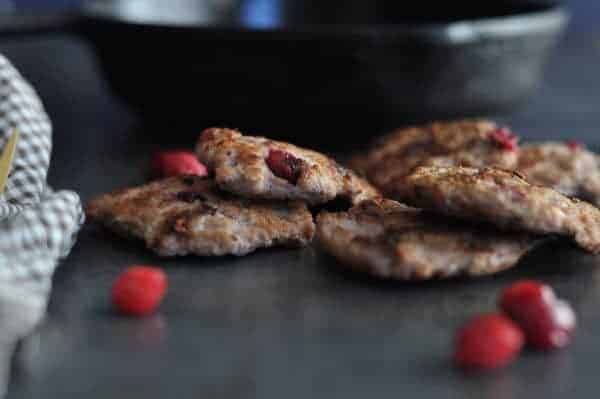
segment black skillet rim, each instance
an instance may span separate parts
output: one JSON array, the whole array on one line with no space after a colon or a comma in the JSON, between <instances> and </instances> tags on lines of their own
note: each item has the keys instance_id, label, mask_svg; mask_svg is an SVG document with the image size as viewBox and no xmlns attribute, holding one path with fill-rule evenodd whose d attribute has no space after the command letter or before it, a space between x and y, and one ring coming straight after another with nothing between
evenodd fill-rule
<instances>
[{"instance_id":1,"label":"black skillet rim","mask_svg":"<svg viewBox=\"0 0 600 399\"><path fill-rule=\"evenodd\" d=\"M130 26L138 29L183 32L194 32L233 38L278 40L299 39L333 39L352 40L401 37L448 44L464 44L492 38L508 39L530 34L553 33L562 29L569 21L569 12L565 7L557 3L539 5L539 9L526 11L522 10L513 14L472 19L460 19L447 22L439 22L412 24L381 25L307 25L269 28L227 27L204 26L186 22L175 24L170 21L164 22L133 19L97 9L99 2L92 1L82 7L81 13L85 19L99 22Z\"/></svg>"}]
</instances>

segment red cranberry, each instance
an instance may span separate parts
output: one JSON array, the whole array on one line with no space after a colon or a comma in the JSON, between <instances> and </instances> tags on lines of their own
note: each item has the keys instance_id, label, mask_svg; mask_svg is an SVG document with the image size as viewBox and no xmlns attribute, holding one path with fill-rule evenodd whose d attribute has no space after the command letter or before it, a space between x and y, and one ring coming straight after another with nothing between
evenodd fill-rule
<instances>
[{"instance_id":1,"label":"red cranberry","mask_svg":"<svg viewBox=\"0 0 600 399\"><path fill-rule=\"evenodd\" d=\"M576 151L582 148L583 146L584 145L580 142L575 140L567 140L566 142L565 140L565 145L572 151Z\"/></svg>"},{"instance_id":2,"label":"red cranberry","mask_svg":"<svg viewBox=\"0 0 600 399\"><path fill-rule=\"evenodd\" d=\"M512 133L509 129L505 128L499 128L491 133L491 137L494 142L501 148L508 151L516 151L518 148L518 136Z\"/></svg>"},{"instance_id":3,"label":"red cranberry","mask_svg":"<svg viewBox=\"0 0 600 399\"><path fill-rule=\"evenodd\" d=\"M159 305L166 292L167 286L167 279L165 273L159 268L148 266L132 266L118 276L112 287L112 301L114 305L121 313L136 316L143 316L152 313Z\"/></svg>"},{"instance_id":4,"label":"red cranberry","mask_svg":"<svg viewBox=\"0 0 600 399\"><path fill-rule=\"evenodd\" d=\"M266 160L267 165L274 175L284 179L293 184L295 184L300 176L302 169L303 161L300 159L287 152L279 150L271 149Z\"/></svg>"},{"instance_id":5,"label":"red cranberry","mask_svg":"<svg viewBox=\"0 0 600 399\"><path fill-rule=\"evenodd\" d=\"M574 311L568 303L557 298L552 288L539 282L526 280L515 283L503 291L500 300L500 307L505 313L521 326L525 334L527 343L536 349L547 350L560 348L569 344L576 326L576 317Z\"/></svg>"},{"instance_id":6,"label":"red cranberry","mask_svg":"<svg viewBox=\"0 0 600 399\"><path fill-rule=\"evenodd\" d=\"M500 367L509 363L517 357L524 343L523 331L511 320L502 314L488 314L473 318L466 325L462 327L457 336L454 359L458 366L465 368L478 369L490 369Z\"/></svg>"},{"instance_id":7,"label":"red cranberry","mask_svg":"<svg viewBox=\"0 0 600 399\"><path fill-rule=\"evenodd\" d=\"M182 175L188 175L207 176L207 169L203 164L199 162L197 158L193 152L184 150L173 150L156 153L152 161L152 167L153 175L157 177L166 177Z\"/></svg>"}]
</instances>

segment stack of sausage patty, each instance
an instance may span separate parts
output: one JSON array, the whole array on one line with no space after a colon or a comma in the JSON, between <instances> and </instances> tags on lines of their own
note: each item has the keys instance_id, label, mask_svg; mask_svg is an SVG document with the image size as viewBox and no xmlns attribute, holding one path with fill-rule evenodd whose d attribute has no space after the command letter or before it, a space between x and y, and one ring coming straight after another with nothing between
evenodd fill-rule
<instances>
[{"instance_id":1,"label":"stack of sausage patty","mask_svg":"<svg viewBox=\"0 0 600 399\"><path fill-rule=\"evenodd\" d=\"M354 204L379 196L379 192L365 180L322 154L265 138L245 136L236 130L211 128L202 133L197 144L197 155L210 169L211 177L187 176L171 177L142 186L118 191L101 196L90 203L87 209L88 216L121 233L143 239L149 248L164 256L193 254L200 255L244 255L258 248L278 245L303 246L312 240L315 230L313 218L308 207L324 204L338 198L343 198Z\"/></svg>"},{"instance_id":2,"label":"stack of sausage patty","mask_svg":"<svg viewBox=\"0 0 600 399\"><path fill-rule=\"evenodd\" d=\"M307 245L315 232L320 246L349 268L380 277L406 280L440 278L462 275L476 276L490 274L514 266L525 253L549 236L570 236L581 248L594 253L600 252L600 210L594 206L600 203L600 163L597 156L576 143L544 143L519 146L515 134L488 121L456 121L400 129L380 139L370 150L351 159L350 165L367 180L322 154L261 137L245 136L236 130L211 128L202 133L196 147L197 157L209 167L211 177L183 176L170 178L101 196L88 204L88 216L117 231L143 239L148 247L163 255L197 254L202 255L246 254L258 248L276 245ZM352 208L341 212L320 211L316 217L316 228L310 211L340 198L347 200Z\"/></svg>"}]
</instances>

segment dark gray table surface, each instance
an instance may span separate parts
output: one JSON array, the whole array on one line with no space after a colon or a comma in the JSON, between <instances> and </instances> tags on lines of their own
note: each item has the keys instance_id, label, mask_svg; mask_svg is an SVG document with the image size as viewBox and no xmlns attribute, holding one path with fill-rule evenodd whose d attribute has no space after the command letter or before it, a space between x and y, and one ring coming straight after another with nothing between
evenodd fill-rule
<instances>
[{"instance_id":1,"label":"dark gray table surface","mask_svg":"<svg viewBox=\"0 0 600 399\"><path fill-rule=\"evenodd\" d=\"M47 320L23 344L15 359L8 398L111 398L185 398L190 397L263 398L399 397L422 398L522 398L595 397L598 385L597 366L600 355L600 257L589 256L567 243L553 242L529 254L516 269L489 278L415 284L382 283L339 272L333 262L311 247L300 250L263 250L246 257L212 259L193 257L168 260L156 258L138 245L116 239L96 228L85 226L72 253L56 272ZM0 40L0 50L11 58L40 91L55 125L55 142L50 180L55 187L76 189L84 199L108 190L140 182L151 153L166 143L145 141L143 122L112 95L103 81L91 47L74 37L59 35ZM527 353L507 369L483 375L464 374L451 366L449 358L454 330L474 313L493 311L498 291L513 280L526 277L550 282L560 294L572 302L579 315L580 327L572 347L553 354ZM520 111L501 118L527 139L561 139L577 137L593 146L600 144L600 77L600 35L582 34L568 36L550 62L543 87ZM148 263L164 266L169 276L170 292L158 314L142 320L122 318L111 312L108 293L112 280L127 264ZM168 133L170 146L191 145L193 138Z\"/></svg>"}]
</instances>

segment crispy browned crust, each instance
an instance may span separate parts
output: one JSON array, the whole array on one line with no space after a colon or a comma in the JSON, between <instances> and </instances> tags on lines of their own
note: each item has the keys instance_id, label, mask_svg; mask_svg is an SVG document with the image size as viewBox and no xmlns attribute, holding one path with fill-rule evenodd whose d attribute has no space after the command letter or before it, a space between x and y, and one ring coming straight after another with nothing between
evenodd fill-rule
<instances>
[{"instance_id":1,"label":"crispy browned crust","mask_svg":"<svg viewBox=\"0 0 600 399\"><path fill-rule=\"evenodd\" d=\"M331 159L320 153L295 146L288 143L270 140L262 137L245 136L236 130L221 128L211 128L205 130L199 138L196 149L197 155L214 173L216 182L221 189L243 196L255 198L303 200L311 204L319 204L327 202L339 196L349 199L353 203L357 203L365 199L379 196L379 192L365 180L359 177L353 172L341 166ZM294 184L273 174L265 161L271 149L287 152L303 161L297 182Z\"/></svg>"},{"instance_id":2,"label":"crispy browned crust","mask_svg":"<svg viewBox=\"0 0 600 399\"><path fill-rule=\"evenodd\" d=\"M513 169L517 162L517 151L506 150L493 139L492 134L498 128L496 124L490 121L482 120L461 120L448 122L436 122L420 126L415 126L399 129L383 137L364 155L359 155L351 159L349 166L363 174L377 187L383 192L387 194L389 182L410 173L416 166L454 166L458 165L475 167L496 166L507 169Z\"/></svg>"},{"instance_id":3,"label":"crispy browned crust","mask_svg":"<svg viewBox=\"0 0 600 399\"><path fill-rule=\"evenodd\" d=\"M100 196L89 203L86 212L89 220L101 223L119 233L144 240L147 247L164 256L192 254L203 255L246 254L258 248L280 245L302 246L310 242L314 233L313 219L305 204L298 202L280 202L240 199L218 190L211 180L195 176L184 176L164 179L138 187L121 190Z\"/></svg>"},{"instance_id":4,"label":"crispy browned crust","mask_svg":"<svg viewBox=\"0 0 600 399\"><path fill-rule=\"evenodd\" d=\"M393 197L414 206L470 220L477 220L492 223L504 229L520 230L541 234L556 234L572 236L582 248L595 253L600 252L600 210L588 203L564 195L550 188L529 184L519 173L490 168L479 169L460 167L419 167L410 175L397 181Z\"/></svg>"},{"instance_id":5,"label":"crispy browned crust","mask_svg":"<svg viewBox=\"0 0 600 399\"><path fill-rule=\"evenodd\" d=\"M518 171L525 176L530 183L550 187L566 195L579 197L596 205L600 205L600 167L597 156L589 150L578 146L574 147L558 142L545 142L522 146L519 156Z\"/></svg>"},{"instance_id":6,"label":"crispy browned crust","mask_svg":"<svg viewBox=\"0 0 600 399\"><path fill-rule=\"evenodd\" d=\"M474 277L496 273L516 265L520 258L538 242L537 238L523 233L509 234L471 225L451 219L426 213L416 209L407 207L391 200L371 200L354 207L348 212L336 213L322 212L317 219L317 240L323 249L340 260L341 264L354 270L383 278L402 280L423 280L435 278L445 278L463 275Z\"/></svg>"}]
</instances>

